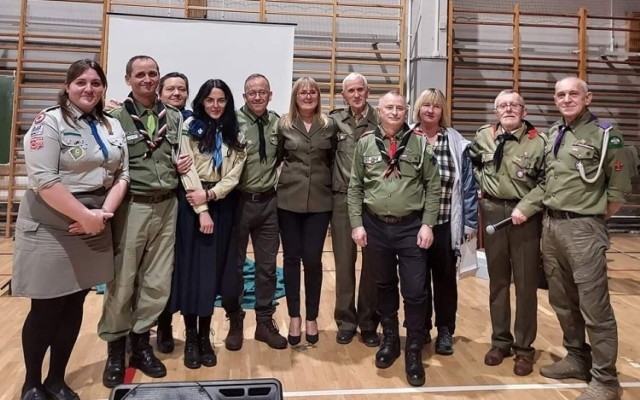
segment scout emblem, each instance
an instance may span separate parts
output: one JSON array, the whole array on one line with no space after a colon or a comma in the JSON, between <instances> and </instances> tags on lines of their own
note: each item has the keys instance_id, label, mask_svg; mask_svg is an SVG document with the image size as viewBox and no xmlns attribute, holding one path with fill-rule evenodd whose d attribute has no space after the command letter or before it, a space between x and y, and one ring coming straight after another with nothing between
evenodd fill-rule
<instances>
[{"instance_id":1,"label":"scout emblem","mask_svg":"<svg viewBox=\"0 0 640 400\"><path fill-rule=\"evenodd\" d=\"M76 161L81 158L85 154L84 150L80 147L75 147L71 149L70 148L69 152L73 159Z\"/></svg>"}]
</instances>

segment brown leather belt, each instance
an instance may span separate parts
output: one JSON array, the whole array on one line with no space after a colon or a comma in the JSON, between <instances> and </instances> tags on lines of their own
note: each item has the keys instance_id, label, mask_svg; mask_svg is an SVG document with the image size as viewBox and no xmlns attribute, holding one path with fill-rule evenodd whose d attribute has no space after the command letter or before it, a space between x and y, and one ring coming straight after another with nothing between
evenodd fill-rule
<instances>
[{"instance_id":1,"label":"brown leather belt","mask_svg":"<svg viewBox=\"0 0 640 400\"><path fill-rule=\"evenodd\" d=\"M167 192L162 194L150 195L140 195L130 194L126 197L132 202L148 204L154 204L162 202L170 199L176 196L174 192Z\"/></svg>"},{"instance_id":2,"label":"brown leather belt","mask_svg":"<svg viewBox=\"0 0 640 400\"><path fill-rule=\"evenodd\" d=\"M406 221L411 218L415 217L419 212L415 211L407 215L403 216L398 216L382 215L376 214L367 209L367 213L373 217L387 224L398 224Z\"/></svg>"},{"instance_id":3,"label":"brown leather belt","mask_svg":"<svg viewBox=\"0 0 640 400\"><path fill-rule=\"evenodd\" d=\"M555 219L565 219L588 218L602 218L602 215L588 215L576 213L575 212L563 211L547 209L546 212L549 217Z\"/></svg>"},{"instance_id":4,"label":"brown leather belt","mask_svg":"<svg viewBox=\"0 0 640 400\"><path fill-rule=\"evenodd\" d=\"M262 202L271 199L276 193L276 188L272 188L264 192L255 193L241 192L241 196L247 201L252 202Z\"/></svg>"}]
</instances>

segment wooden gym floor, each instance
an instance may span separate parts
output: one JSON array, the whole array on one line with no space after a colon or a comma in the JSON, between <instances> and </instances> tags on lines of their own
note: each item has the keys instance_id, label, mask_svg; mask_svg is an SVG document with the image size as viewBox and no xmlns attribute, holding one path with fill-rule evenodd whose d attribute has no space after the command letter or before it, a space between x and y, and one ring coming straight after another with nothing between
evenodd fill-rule
<instances>
[{"instance_id":1,"label":"wooden gym floor","mask_svg":"<svg viewBox=\"0 0 640 400\"><path fill-rule=\"evenodd\" d=\"M491 332L488 308L488 281L473 277L460 280L455 353L451 356L434 355L433 344L426 347L424 355L428 383L423 388L412 388L406 383L402 356L389 370L377 370L374 365L375 349L367 348L357 339L345 346L335 343L336 328L333 319L335 276L330 240L326 241L323 258L325 270L319 324L321 330L319 343L312 347L301 346L278 351L253 340L255 320L253 311L248 311L245 321L245 342L241 352L225 351L223 341L229 325L218 308L213 321L214 341L219 363L215 368L186 369L182 363L184 330L180 317L174 315L174 333L177 339L175 353L167 355L160 354L168 369L167 381L178 381L244 379L275 377L282 382L286 398L360 400L407 399L485 399L520 400L541 399L550 400L575 398L584 386L582 382L573 380L562 382L544 378L538 372L539 367L563 356L562 337L555 315L548 303L546 291L539 291L537 353L534 373L527 377L517 377L512 373L513 361L507 360L499 367L489 367L483 364L483 357L489 346ZM610 291L619 329L619 356L617 365L625 399L640 399L640 341L637 336L640 323L640 236L628 234L614 234L608 255ZM101 310L102 297L92 292L86 299L84 323L67 372L67 382L85 400L100 400L109 398L109 390L102 386L101 379L106 353L106 344L97 337L96 328ZM0 400L18 399L24 375L21 347L21 328L29 306L29 299L8 297L5 289L0 296L0 344ZM0 285L10 279L13 242L2 238L0 242ZM286 336L288 323L284 297L274 317ZM148 382L153 380L137 372L132 382Z\"/></svg>"}]
</instances>

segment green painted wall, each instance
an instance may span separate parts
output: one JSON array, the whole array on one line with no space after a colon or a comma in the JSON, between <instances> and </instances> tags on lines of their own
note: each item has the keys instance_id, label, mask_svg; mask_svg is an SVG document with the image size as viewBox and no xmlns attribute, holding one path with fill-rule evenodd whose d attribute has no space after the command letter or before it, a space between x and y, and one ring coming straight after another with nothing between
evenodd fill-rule
<instances>
[{"instance_id":1,"label":"green painted wall","mask_svg":"<svg viewBox=\"0 0 640 400\"><path fill-rule=\"evenodd\" d=\"M7 164L10 160L10 142L12 122L13 101L14 93L14 85L15 77L11 76L0 76L0 164Z\"/></svg>"}]
</instances>

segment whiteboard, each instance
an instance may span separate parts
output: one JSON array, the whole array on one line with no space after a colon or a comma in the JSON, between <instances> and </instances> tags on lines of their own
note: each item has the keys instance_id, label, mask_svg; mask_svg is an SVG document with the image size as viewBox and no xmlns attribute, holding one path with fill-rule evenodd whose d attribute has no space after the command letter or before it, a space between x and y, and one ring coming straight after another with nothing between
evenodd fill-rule
<instances>
[{"instance_id":1,"label":"whiteboard","mask_svg":"<svg viewBox=\"0 0 640 400\"><path fill-rule=\"evenodd\" d=\"M222 79L228 84L232 91L237 109L243 104L244 81L252 73L261 73L269 79L273 96L269 108L281 114L288 111L292 83L293 67L294 25L286 24L201 20L118 14L109 14L106 70L108 82L107 99L123 100L131 90L124 80L126 62L135 55L148 55L158 62L161 76L174 70L183 73L189 78L190 94L187 105L188 109L201 85L208 79Z\"/></svg>"}]
</instances>

